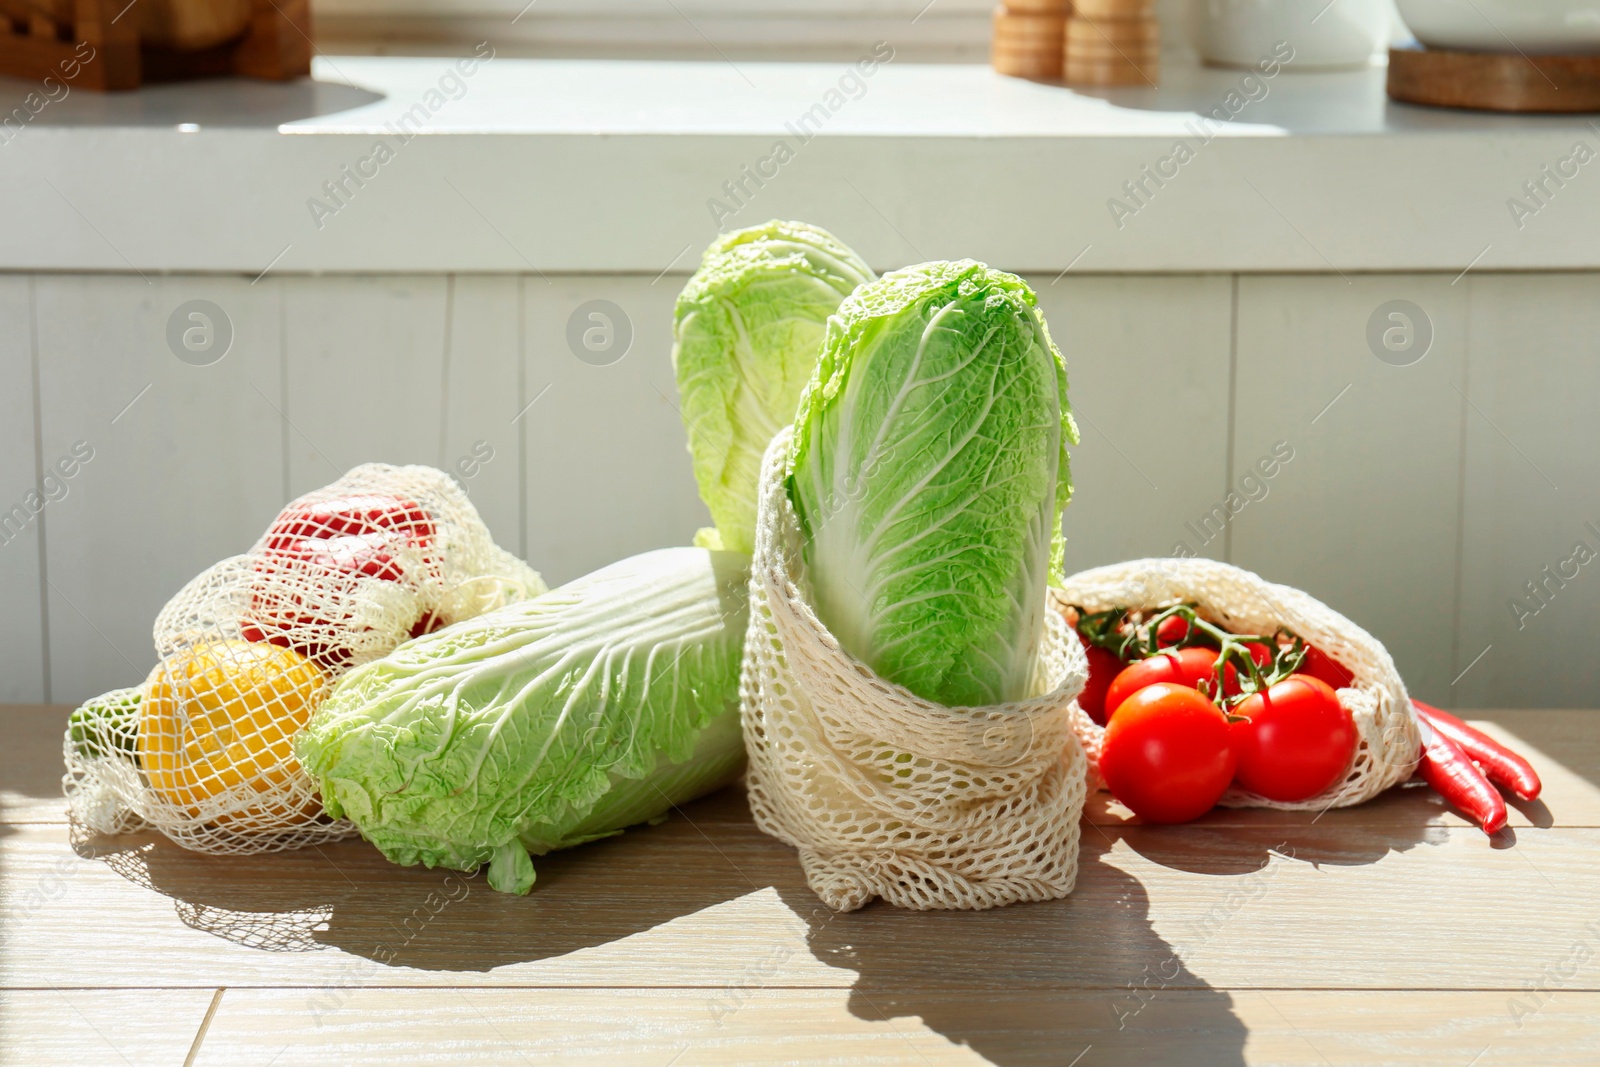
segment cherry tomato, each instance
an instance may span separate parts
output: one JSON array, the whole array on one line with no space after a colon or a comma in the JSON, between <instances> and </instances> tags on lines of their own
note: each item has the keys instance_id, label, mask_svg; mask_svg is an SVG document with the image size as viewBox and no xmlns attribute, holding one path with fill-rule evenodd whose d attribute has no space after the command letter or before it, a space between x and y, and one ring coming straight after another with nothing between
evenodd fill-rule
<instances>
[{"instance_id":1,"label":"cherry tomato","mask_svg":"<svg viewBox=\"0 0 1600 1067\"><path fill-rule=\"evenodd\" d=\"M1227 717L1211 701L1193 689L1172 683L1157 683L1136 691L1113 714L1105 735L1099 769L1114 796L1138 815L1153 822L1174 823L1193 820L1212 808L1233 779L1236 764Z\"/></svg>"},{"instance_id":2,"label":"cherry tomato","mask_svg":"<svg viewBox=\"0 0 1600 1067\"><path fill-rule=\"evenodd\" d=\"M1353 674L1321 650L1308 644L1305 649L1305 656L1298 673L1307 674L1324 682L1335 690L1350 687L1354 684Z\"/></svg>"},{"instance_id":3,"label":"cherry tomato","mask_svg":"<svg viewBox=\"0 0 1600 1067\"><path fill-rule=\"evenodd\" d=\"M1156 629L1157 643L1159 647L1170 647L1178 644L1188 636L1190 627L1187 619L1177 614L1163 619Z\"/></svg>"},{"instance_id":4,"label":"cherry tomato","mask_svg":"<svg viewBox=\"0 0 1600 1067\"><path fill-rule=\"evenodd\" d=\"M1109 685L1104 703L1109 718L1113 717L1120 705L1134 693L1148 686L1159 683L1173 683L1193 690L1201 681L1211 679L1217 657L1217 650L1200 647L1166 651L1131 664L1122 670Z\"/></svg>"},{"instance_id":5,"label":"cherry tomato","mask_svg":"<svg viewBox=\"0 0 1600 1067\"><path fill-rule=\"evenodd\" d=\"M1271 666L1275 653L1267 645L1257 642L1249 642L1245 646L1252 660L1263 670ZM1242 690L1238 677L1237 668L1230 662L1224 672L1224 693L1229 696L1238 695Z\"/></svg>"},{"instance_id":6,"label":"cherry tomato","mask_svg":"<svg viewBox=\"0 0 1600 1067\"><path fill-rule=\"evenodd\" d=\"M1078 699L1079 705L1096 724L1104 725L1107 717L1106 706L1106 696L1108 688L1124 667L1122 659L1109 649L1090 644L1079 635L1084 645L1088 663L1088 678Z\"/></svg>"},{"instance_id":7,"label":"cherry tomato","mask_svg":"<svg viewBox=\"0 0 1600 1067\"><path fill-rule=\"evenodd\" d=\"M1240 787L1275 801L1292 802L1309 799L1334 785L1348 770L1357 745L1357 733L1349 712L1340 705L1330 685L1309 675L1293 674L1261 693L1252 694L1233 710L1244 719L1230 724L1237 764L1236 780Z\"/></svg>"}]
</instances>

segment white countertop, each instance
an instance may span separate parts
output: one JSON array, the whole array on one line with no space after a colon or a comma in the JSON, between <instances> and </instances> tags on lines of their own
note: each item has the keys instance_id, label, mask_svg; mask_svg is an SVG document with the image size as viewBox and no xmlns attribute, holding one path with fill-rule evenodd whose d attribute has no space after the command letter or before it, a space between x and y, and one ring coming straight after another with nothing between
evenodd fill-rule
<instances>
[{"instance_id":1,"label":"white countertop","mask_svg":"<svg viewBox=\"0 0 1600 1067\"><path fill-rule=\"evenodd\" d=\"M878 267L964 254L1023 271L1297 271L1426 270L1557 269L1600 267L1600 159L1580 168L1538 206L1521 189L1583 142L1600 155L1600 126L1585 118L1501 116L1422 109L1385 100L1382 68L1332 75L1284 71L1250 84L1242 74L1170 63L1161 88L1088 92L1000 77L984 66L887 64L830 98L850 69L843 64L705 63L492 59L452 82L448 58L338 57L318 59L313 80L288 86L242 81L200 83L105 95L77 90L45 107L0 145L0 185L13 209L0 236L0 269L275 271L683 271L719 227L712 198L726 205L722 229L781 215L811 219L838 231ZM1193 154L1138 203L1122 187L1171 156L1181 139ZM323 187L366 159L369 176L338 205ZM722 186L765 160L769 178L736 201ZM22 104L30 86L0 78L0 108ZM1232 91L1237 116L1202 127L1199 116L1225 106ZM801 116L820 104L812 138L793 132ZM1507 203L1514 196L1541 208L1517 221ZM419 135L404 140L391 132L408 112ZM394 158L370 163L381 139Z\"/></svg>"}]
</instances>

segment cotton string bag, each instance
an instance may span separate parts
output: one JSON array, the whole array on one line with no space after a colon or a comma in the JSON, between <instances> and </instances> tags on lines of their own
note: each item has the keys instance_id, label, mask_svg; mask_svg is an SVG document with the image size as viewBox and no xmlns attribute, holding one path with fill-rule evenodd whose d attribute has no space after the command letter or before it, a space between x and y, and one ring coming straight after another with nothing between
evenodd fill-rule
<instances>
[{"instance_id":1,"label":"cotton string bag","mask_svg":"<svg viewBox=\"0 0 1600 1067\"><path fill-rule=\"evenodd\" d=\"M1301 802L1278 802L1232 786L1218 803L1231 807L1266 807L1290 810L1322 810L1359 804L1412 776L1421 751L1421 735L1404 684L1384 646L1356 624L1301 590L1269 582L1246 570L1209 559L1172 557L1136 560L1083 571L1068 577L1061 588L1051 592L1057 616L1069 604L1091 613L1118 607L1152 610L1183 602L1196 603L1201 614L1234 633L1269 634L1283 626L1333 658L1353 675L1353 686L1337 690L1338 701L1351 715L1359 737L1349 773L1324 792ZM1105 731L1074 703L1071 722L1093 765L1097 765Z\"/></svg>"},{"instance_id":2,"label":"cotton string bag","mask_svg":"<svg viewBox=\"0 0 1600 1067\"><path fill-rule=\"evenodd\" d=\"M428 467L367 464L289 504L249 552L220 561L193 579L165 605L154 623L154 643L159 662L143 686L105 694L76 711L64 741L64 788L73 820L94 831L113 834L151 826L186 848L209 853L240 854L288 849L346 836L354 827L324 816L315 787L293 756L293 739L345 671L389 653L408 638L545 591L538 573L497 546L469 498L446 473Z\"/></svg>"},{"instance_id":3,"label":"cotton string bag","mask_svg":"<svg viewBox=\"0 0 1600 1067\"><path fill-rule=\"evenodd\" d=\"M786 428L771 442L762 464L749 623L741 675L741 716L750 763L746 783L756 825L797 848L809 885L830 908L856 910L875 897L910 909L983 909L1017 902L1060 898L1072 890L1076 874L1080 816L1085 794L1085 758L1069 727L1068 712L1087 675L1086 656L1059 613L1048 612L1030 700L986 707L950 708L924 700L881 678L842 649L811 608L797 522L783 485L791 432Z\"/></svg>"}]
</instances>

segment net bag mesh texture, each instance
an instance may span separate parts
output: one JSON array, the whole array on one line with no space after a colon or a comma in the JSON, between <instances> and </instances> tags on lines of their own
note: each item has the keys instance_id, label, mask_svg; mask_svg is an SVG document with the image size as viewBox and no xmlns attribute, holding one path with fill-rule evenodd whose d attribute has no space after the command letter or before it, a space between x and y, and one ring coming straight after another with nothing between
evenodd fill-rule
<instances>
[{"instance_id":1,"label":"net bag mesh texture","mask_svg":"<svg viewBox=\"0 0 1600 1067\"><path fill-rule=\"evenodd\" d=\"M546 591L538 573L496 545L474 506L448 474L430 467L367 464L287 505L249 552L222 560L194 578L164 606L154 624L154 643L159 662L141 687L105 693L74 712L64 741L65 790L73 820L94 831L113 834L151 826L185 847L202 852L236 854L282 850L349 835L354 827L324 815L316 787L294 758L293 740L344 672L392 651L409 638Z\"/></svg>"},{"instance_id":2,"label":"net bag mesh texture","mask_svg":"<svg viewBox=\"0 0 1600 1067\"><path fill-rule=\"evenodd\" d=\"M784 429L768 448L762 467L749 622L741 674L741 712L750 764L745 783L757 827L796 847L809 885L829 907L843 912L859 908L875 897L910 909L983 909L1017 902L1060 898L1071 892L1076 876L1080 817L1085 795L1085 758L1068 725L1068 711L1087 676L1086 656L1059 613L1048 612L1030 700L985 707L952 708L925 701L882 679L841 648L810 607L797 522L782 483L791 432Z\"/></svg>"},{"instance_id":3,"label":"net bag mesh texture","mask_svg":"<svg viewBox=\"0 0 1600 1067\"><path fill-rule=\"evenodd\" d=\"M1325 792L1303 801L1280 803L1232 786L1220 801L1221 806L1313 810L1357 805L1412 776L1420 754L1422 738L1403 682L1384 646L1356 624L1301 590L1265 581L1253 573L1221 562L1197 558L1151 558L1095 568L1069 576L1061 588L1050 591L1058 614L1070 604L1092 613L1118 607L1150 610L1185 602L1197 603L1199 613L1231 632L1268 634L1283 626L1326 653L1350 672L1354 685L1336 691L1340 703L1351 715L1359 737L1349 772ZM1097 765L1105 731L1074 703L1071 722L1093 766ZM1095 786L1100 786L1098 772L1091 770Z\"/></svg>"}]
</instances>

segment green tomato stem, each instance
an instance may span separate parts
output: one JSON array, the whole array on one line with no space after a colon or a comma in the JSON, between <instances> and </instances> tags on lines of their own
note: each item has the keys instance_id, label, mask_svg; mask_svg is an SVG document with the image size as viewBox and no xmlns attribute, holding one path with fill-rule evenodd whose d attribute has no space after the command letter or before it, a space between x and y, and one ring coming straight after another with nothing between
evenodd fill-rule
<instances>
[{"instance_id":1,"label":"green tomato stem","mask_svg":"<svg viewBox=\"0 0 1600 1067\"><path fill-rule=\"evenodd\" d=\"M1305 658L1306 647L1303 639L1281 625L1273 634L1235 634L1199 616L1195 602L1176 604L1160 610L1137 625L1123 627L1131 614L1128 608L1118 607L1091 614L1078 607L1078 631L1088 643L1114 651L1125 663L1186 647L1215 647L1218 653L1208 696L1234 720L1231 710L1256 693L1263 692L1298 670ZM1158 632L1162 623L1171 618L1182 618L1186 624L1186 634L1172 646L1160 646ZM1274 653L1265 671L1250 653L1249 644L1262 644ZM1229 695L1226 691L1226 671L1231 662L1239 681L1239 693Z\"/></svg>"}]
</instances>

